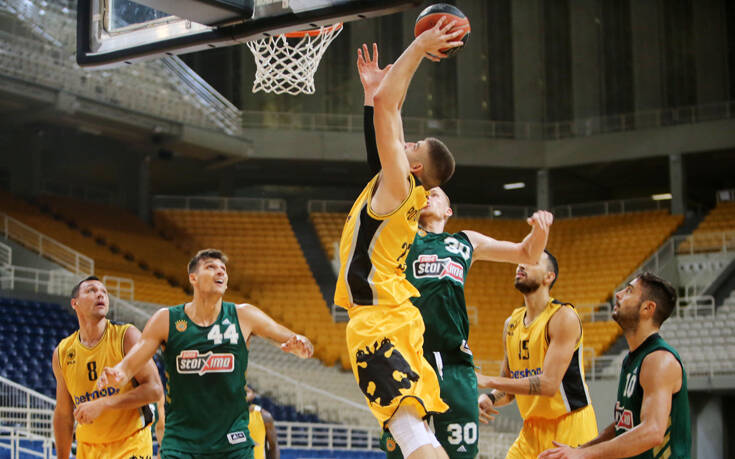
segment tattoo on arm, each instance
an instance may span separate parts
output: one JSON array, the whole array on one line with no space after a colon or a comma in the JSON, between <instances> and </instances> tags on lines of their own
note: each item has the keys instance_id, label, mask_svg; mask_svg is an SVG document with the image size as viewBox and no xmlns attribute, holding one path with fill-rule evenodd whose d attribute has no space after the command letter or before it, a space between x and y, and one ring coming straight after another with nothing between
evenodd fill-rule
<instances>
[{"instance_id":1,"label":"tattoo on arm","mask_svg":"<svg viewBox=\"0 0 735 459\"><path fill-rule=\"evenodd\" d=\"M541 393L541 385L540 376L537 375L529 377L529 394L532 395L537 395Z\"/></svg>"}]
</instances>

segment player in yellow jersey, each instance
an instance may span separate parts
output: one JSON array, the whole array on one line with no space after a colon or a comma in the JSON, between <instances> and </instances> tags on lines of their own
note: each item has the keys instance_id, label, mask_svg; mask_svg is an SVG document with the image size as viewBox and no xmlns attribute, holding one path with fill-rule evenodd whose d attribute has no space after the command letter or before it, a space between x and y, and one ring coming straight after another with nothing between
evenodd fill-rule
<instances>
[{"instance_id":1,"label":"player in yellow jersey","mask_svg":"<svg viewBox=\"0 0 735 459\"><path fill-rule=\"evenodd\" d=\"M256 396L255 392L248 386L246 388L250 414L248 429L255 444L254 451L254 459L280 459L280 454L277 441L277 433L275 428L274 419L271 414L260 406L252 403Z\"/></svg>"},{"instance_id":2,"label":"player in yellow jersey","mask_svg":"<svg viewBox=\"0 0 735 459\"><path fill-rule=\"evenodd\" d=\"M440 19L436 26L417 37L386 73L374 96L374 121L377 147L382 169L366 186L351 209L344 227L340 243L341 265L335 293L335 303L347 309L350 316L346 336L353 372L371 410L383 428L387 427L408 459L447 457L423 419L427 414L446 411L448 407L441 399L437 377L432 368L424 358L422 349L424 326L420 313L409 300L420 294L405 278L405 261L418 229L418 214L427 202L427 189L444 184L454 173L454 159L447 147L437 139L428 138L415 143L405 143L400 112L410 81L424 57L439 61L435 56L446 57L438 50L460 45L457 32L451 33L452 24Z\"/></svg>"},{"instance_id":3,"label":"player in yellow jersey","mask_svg":"<svg viewBox=\"0 0 735 459\"><path fill-rule=\"evenodd\" d=\"M162 398L162 386L153 361L149 361L135 376L134 380L121 386L107 386L100 389L95 388L99 373L105 367L117 364L140 338L140 333L133 325L113 323L106 318L109 307L109 299L105 286L97 277L89 276L74 287L71 297L71 306L76 312L80 329L61 341L53 354L52 365L57 384L56 391L56 404L53 420L57 457L68 458L71 451L73 428L76 419L77 459L102 458L111 459L148 458L152 457L152 443L150 427L153 417L149 404Z\"/></svg>"},{"instance_id":4,"label":"player in yellow jersey","mask_svg":"<svg viewBox=\"0 0 735 459\"><path fill-rule=\"evenodd\" d=\"M572 305L551 298L550 291L558 276L558 264L551 252L545 251L537 265L519 264L516 270L515 286L524 296L525 306L516 309L506 321L503 332L504 360L501 378L478 375L478 386L495 390L479 397L481 416L487 419L496 406L503 406L515 399L524 422L522 430L505 457L510 459L535 458L546 449L554 447L553 441L576 446L597 437L597 423L584 378L583 346L581 320Z\"/></svg>"}]
</instances>

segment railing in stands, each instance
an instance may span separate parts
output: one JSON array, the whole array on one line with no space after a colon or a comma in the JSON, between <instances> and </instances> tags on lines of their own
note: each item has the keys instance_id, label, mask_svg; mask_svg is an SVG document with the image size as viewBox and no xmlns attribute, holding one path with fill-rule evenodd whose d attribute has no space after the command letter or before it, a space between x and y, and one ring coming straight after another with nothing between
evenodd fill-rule
<instances>
[{"instance_id":1,"label":"railing in stands","mask_svg":"<svg viewBox=\"0 0 735 459\"><path fill-rule=\"evenodd\" d=\"M1 424L8 427L14 427L44 438L50 438L53 432L52 421L52 414L56 401L51 398L25 387L6 378L0 376L0 419Z\"/></svg>"},{"instance_id":2,"label":"railing in stands","mask_svg":"<svg viewBox=\"0 0 735 459\"><path fill-rule=\"evenodd\" d=\"M237 197L233 198L223 197L197 196L179 196L159 195L153 197L153 209L160 209L210 210L231 211L286 212L286 201L282 199L270 198L251 198Z\"/></svg>"},{"instance_id":3,"label":"railing in stands","mask_svg":"<svg viewBox=\"0 0 735 459\"><path fill-rule=\"evenodd\" d=\"M538 140L542 139L554 140L580 136L654 128L733 118L735 114L735 100L719 103L663 109L550 123L493 121L489 120L433 119L409 117L404 117L404 128L406 133L422 136L429 135L449 135L491 138L498 138ZM242 127L251 128L294 129L315 131L326 130L348 132L362 132L362 115L291 112L276 112L242 111Z\"/></svg>"},{"instance_id":4,"label":"railing in stands","mask_svg":"<svg viewBox=\"0 0 735 459\"><path fill-rule=\"evenodd\" d=\"M339 200L309 200L307 204L308 211L310 214L315 212L332 213L348 213L355 201Z\"/></svg>"},{"instance_id":5,"label":"railing in stands","mask_svg":"<svg viewBox=\"0 0 735 459\"><path fill-rule=\"evenodd\" d=\"M263 373L267 374L269 378L276 378L282 386L290 386L294 391L295 397L294 404L296 409L303 412L307 404L303 393L307 392L331 399L331 400L339 403L353 411L358 411L369 412L368 407L364 404L358 403L304 383L279 373L272 369L252 361L248 362L249 367ZM254 373L249 371L249 377Z\"/></svg>"},{"instance_id":6,"label":"railing in stands","mask_svg":"<svg viewBox=\"0 0 735 459\"><path fill-rule=\"evenodd\" d=\"M113 276L105 275L102 280L110 295L113 295L123 300L134 301L135 288L133 279Z\"/></svg>"},{"instance_id":7,"label":"railing in stands","mask_svg":"<svg viewBox=\"0 0 735 459\"><path fill-rule=\"evenodd\" d=\"M1 212L0 211L1 230L6 239L11 239L47 258L57 263L80 276L86 276L94 274L94 260L59 242L47 236L11 217Z\"/></svg>"},{"instance_id":8,"label":"railing in stands","mask_svg":"<svg viewBox=\"0 0 735 459\"><path fill-rule=\"evenodd\" d=\"M716 313L715 301L713 296L709 295L705 295L703 296L695 296L677 299L676 306L672 314L672 317L681 318L692 318L715 317Z\"/></svg>"},{"instance_id":9,"label":"railing in stands","mask_svg":"<svg viewBox=\"0 0 735 459\"><path fill-rule=\"evenodd\" d=\"M290 422L277 421L275 424L278 436L279 447L286 448L313 449L339 449L362 450L379 450L381 433L377 428L373 429L354 427L338 424L321 424Z\"/></svg>"},{"instance_id":10,"label":"railing in stands","mask_svg":"<svg viewBox=\"0 0 735 459\"><path fill-rule=\"evenodd\" d=\"M587 304L575 305L575 308L579 314L583 322L603 322L612 320L611 311L611 303L600 303L598 304Z\"/></svg>"},{"instance_id":11,"label":"railing in stands","mask_svg":"<svg viewBox=\"0 0 735 459\"><path fill-rule=\"evenodd\" d=\"M22 290L30 290L36 293L41 293L53 295L68 295L82 276L76 275L62 269L56 270L47 270L10 265L6 265L0 271L0 288L11 290L17 289Z\"/></svg>"},{"instance_id":12,"label":"railing in stands","mask_svg":"<svg viewBox=\"0 0 735 459\"><path fill-rule=\"evenodd\" d=\"M12 248L6 244L0 243L0 266L8 265L12 265Z\"/></svg>"},{"instance_id":13,"label":"railing in stands","mask_svg":"<svg viewBox=\"0 0 735 459\"><path fill-rule=\"evenodd\" d=\"M47 438L32 434L23 429L0 426L0 451L6 450L9 455L7 456L0 454L3 457L8 457L12 459L26 458L28 456L46 459L55 459L56 457L53 451L53 439ZM40 450L30 447L29 443L38 443Z\"/></svg>"}]
</instances>

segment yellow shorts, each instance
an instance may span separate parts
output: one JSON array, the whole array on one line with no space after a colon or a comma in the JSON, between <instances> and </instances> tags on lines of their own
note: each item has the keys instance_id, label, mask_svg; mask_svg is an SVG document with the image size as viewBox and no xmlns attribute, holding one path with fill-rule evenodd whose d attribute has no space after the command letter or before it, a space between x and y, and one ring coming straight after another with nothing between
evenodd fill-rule
<instances>
[{"instance_id":1,"label":"yellow shorts","mask_svg":"<svg viewBox=\"0 0 735 459\"><path fill-rule=\"evenodd\" d=\"M77 442L77 448L76 459L97 459L101 458L110 459L151 459L153 455L152 450L152 440L150 427L145 427L128 437L117 441L106 443L93 443Z\"/></svg>"},{"instance_id":2,"label":"yellow shorts","mask_svg":"<svg viewBox=\"0 0 735 459\"><path fill-rule=\"evenodd\" d=\"M423 342L424 324L419 310L408 301L398 306L359 306L349 309L350 319L346 329L346 338L352 369L359 386L366 398L370 409L383 429L401 403L412 403L423 416L432 413L441 413L450 408L440 399L440 390L437 377L433 369L423 356Z\"/></svg>"},{"instance_id":3,"label":"yellow shorts","mask_svg":"<svg viewBox=\"0 0 735 459\"><path fill-rule=\"evenodd\" d=\"M575 447L596 438L598 434L596 418L593 407L589 405L580 409L556 419L549 420L540 418L535 418L524 421L523 427L518 437L507 453L506 459L517 459L536 458L541 452L554 447L552 440Z\"/></svg>"}]
</instances>

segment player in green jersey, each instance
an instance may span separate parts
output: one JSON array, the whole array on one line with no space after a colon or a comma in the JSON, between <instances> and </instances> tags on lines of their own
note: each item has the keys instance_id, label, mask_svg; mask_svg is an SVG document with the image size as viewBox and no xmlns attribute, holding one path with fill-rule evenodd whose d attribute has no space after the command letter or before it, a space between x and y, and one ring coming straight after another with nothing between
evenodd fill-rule
<instances>
[{"instance_id":1,"label":"player in green jersey","mask_svg":"<svg viewBox=\"0 0 735 459\"><path fill-rule=\"evenodd\" d=\"M543 459L572 458L627 458L652 459L661 458L682 459L691 457L691 429L686 374L678 353L657 334L662 324L670 315L676 303L676 292L669 282L651 273L645 272L636 277L622 290L616 293L612 317L621 327L630 351L622 363L614 421L597 438L575 449L562 445L542 453L539 457Z\"/></svg>"},{"instance_id":2,"label":"player in green jersey","mask_svg":"<svg viewBox=\"0 0 735 459\"><path fill-rule=\"evenodd\" d=\"M477 454L478 425L477 382L471 352L467 344L469 336L469 321L466 310L464 291L465 280L472 263L478 260L517 263L537 263L545 247L553 217L549 212L539 211L527 220L532 230L521 243L499 241L474 231L447 233L444 228L452 213L448 197L440 187L430 189L426 207L421 210L419 222L420 228L406 259L406 277L421 293L420 298L412 298L412 302L421 312L425 323L424 342L424 355L437 373L440 383L441 397L450 407L449 412L433 416L435 435L450 458L456 459L474 458ZM387 69L379 69L377 45L373 44L372 58L366 44L358 53L357 67L364 89L365 118L364 123L367 158L373 174L379 172L379 163L372 119L372 97ZM381 442L390 459L403 457L399 447L387 431Z\"/></svg>"},{"instance_id":3,"label":"player in green jersey","mask_svg":"<svg viewBox=\"0 0 735 459\"><path fill-rule=\"evenodd\" d=\"M189 279L194 291L193 300L188 303L158 310L147 323L140 340L118 365L103 370L98 381L101 387L121 384L129 380L153 355L160 345L163 351L167 377L166 392L166 428L160 457L164 459L224 458L253 459L253 443L248 432L249 411L246 399L246 374L248 359L247 341L251 335L263 336L279 343L282 349L303 358L311 357L314 349L310 341L280 325L255 306L223 302L222 298L227 288L228 276L226 267L227 257L219 250L207 249L198 252L189 263Z\"/></svg>"}]
</instances>

